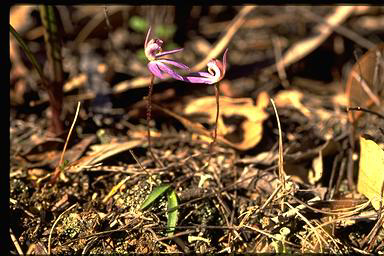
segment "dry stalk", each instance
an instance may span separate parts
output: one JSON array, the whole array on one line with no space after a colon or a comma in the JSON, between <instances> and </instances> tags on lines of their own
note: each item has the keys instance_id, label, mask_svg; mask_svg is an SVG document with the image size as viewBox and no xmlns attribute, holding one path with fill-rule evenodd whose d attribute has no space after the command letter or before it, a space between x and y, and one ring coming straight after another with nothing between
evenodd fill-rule
<instances>
[{"instance_id":1,"label":"dry stalk","mask_svg":"<svg viewBox=\"0 0 384 256\"><path fill-rule=\"evenodd\" d=\"M78 204L74 204L71 206L58 216L58 217L54 223L49 234L48 243L48 255L52 254L51 253L51 240L52 234L54 229L61 217L75 207Z\"/></svg>"},{"instance_id":2,"label":"dry stalk","mask_svg":"<svg viewBox=\"0 0 384 256\"><path fill-rule=\"evenodd\" d=\"M276 117L278 126L279 140L279 150L278 148L279 153L278 160L279 180L283 187L283 191L285 192L286 188L285 181L285 177L286 177L283 164L284 164L283 153L283 149L282 134L280 122L277 110L273 99L271 98L270 100L272 104ZM281 203L281 208L282 212L284 212L284 197Z\"/></svg>"},{"instance_id":3,"label":"dry stalk","mask_svg":"<svg viewBox=\"0 0 384 256\"><path fill-rule=\"evenodd\" d=\"M68 143L69 139L71 135L75 124L79 113L81 103L79 101L77 107L77 108L74 120L73 121L71 127L67 136L65 144L62 152L61 155L58 167L56 167L55 171L51 179L51 183L55 183L56 181L61 172L62 174L64 170L64 164L63 166L64 160L64 156Z\"/></svg>"}]
</instances>

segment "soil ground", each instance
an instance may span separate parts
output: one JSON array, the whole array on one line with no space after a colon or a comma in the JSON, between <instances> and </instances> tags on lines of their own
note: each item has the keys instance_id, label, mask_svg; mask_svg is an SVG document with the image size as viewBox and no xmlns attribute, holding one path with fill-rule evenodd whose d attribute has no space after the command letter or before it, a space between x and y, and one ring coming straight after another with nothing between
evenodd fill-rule
<instances>
[{"instance_id":1,"label":"soil ground","mask_svg":"<svg viewBox=\"0 0 384 256\"><path fill-rule=\"evenodd\" d=\"M358 185L361 174L361 138L370 139L383 148L384 138L384 75L383 46L384 8L376 6L193 6L84 6L58 6L54 7L60 39L63 93L63 105L60 115L62 130L51 125L56 116L39 74L29 60L28 56L11 34L10 129L10 254L41 254L194 252L201 253L276 253L351 253L372 254L384 252L382 207L375 208ZM182 52L169 56L199 71L207 71L206 65L210 57L222 61L224 50L228 48L226 74L219 84L220 100L216 142L211 144L215 125L216 109L215 86L205 84L191 84L183 81L155 78L150 122L152 155L148 149L147 124L147 96L150 77L144 52L144 43L149 23L155 36L164 41L164 51L184 47ZM44 26L37 6L12 6L11 11L11 24L24 40L40 65L46 77L52 78L47 48L52 47L44 39ZM378 159L372 166L383 169ZM143 202L149 198L152 202L143 208Z\"/></svg>"}]
</instances>

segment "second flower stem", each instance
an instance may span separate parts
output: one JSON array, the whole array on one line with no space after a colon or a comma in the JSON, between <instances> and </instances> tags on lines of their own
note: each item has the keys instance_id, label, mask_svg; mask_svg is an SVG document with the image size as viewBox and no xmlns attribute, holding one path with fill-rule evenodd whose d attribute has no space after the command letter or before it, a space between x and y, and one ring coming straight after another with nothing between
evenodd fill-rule
<instances>
[{"instance_id":1,"label":"second flower stem","mask_svg":"<svg viewBox=\"0 0 384 256\"><path fill-rule=\"evenodd\" d=\"M214 131L213 140L210 144L209 147L209 151L211 155L213 147L213 146L216 141L217 137L218 118L219 116L219 93L220 95L219 89L219 85L217 82L214 86L215 90L216 102L216 113L215 126Z\"/></svg>"}]
</instances>

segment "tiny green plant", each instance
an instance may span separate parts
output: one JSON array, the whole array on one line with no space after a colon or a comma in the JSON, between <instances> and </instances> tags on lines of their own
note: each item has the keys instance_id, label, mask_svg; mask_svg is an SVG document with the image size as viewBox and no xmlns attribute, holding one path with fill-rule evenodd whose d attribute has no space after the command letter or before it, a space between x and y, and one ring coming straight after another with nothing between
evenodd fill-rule
<instances>
[{"instance_id":1,"label":"tiny green plant","mask_svg":"<svg viewBox=\"0 0 384 256\"><path fill-rule=\"evenodd\" d=\"M170 187L170 185L168 184L162 184L153 189L151 193L149 194L147 198L141 205L139 209L141 210L145 210L147 208L154 202L164 194Z\"/></svg>"},{"instance_id":2,"label":"tiny green plant","mask_svg":"<svg viewBox=\"0 0 384 256\"><path fill-rule=\"evenodd\" d=\"M178 201L176 193L173 189L171 190L169 190L167 196L167 214L168 212L167 219L167 231L168 236L172 236L174 233L174 231L178 221L178 213L179 215L178 208Z\"/></svg>"},{"instance_id":3,"label":"tiny green plant","mask_svg":"<svg viewBox=\"0 0 384 256\"><path fill-rule=\"evenodd\" d=\"M290 229L286 227L282 227L279 232L279 234L275 235L279 240L275 240L271 243L274 247L275 251L278 253L287 253L287 249L285 245L285 243L286 239L290 232Z\"/></svg>"},{"instance_id":4,"label":"tiny green plant","mask_svg":"<svg viewBox=\"0 0 384 256\"><path fill-rule=\"evenodd\" d=\"M152 191L140 206L138 209L142 211L146 209L151 205L157 200L160 200L161 196L165 194L167 191L167 235L171 237L174 233L174 231L178 221L178 217L179 213L178 208L178 201L177 196L175 190L171 188L172 187L168 184L162 184L153 189Z\"/></svg>"}]
</instances>

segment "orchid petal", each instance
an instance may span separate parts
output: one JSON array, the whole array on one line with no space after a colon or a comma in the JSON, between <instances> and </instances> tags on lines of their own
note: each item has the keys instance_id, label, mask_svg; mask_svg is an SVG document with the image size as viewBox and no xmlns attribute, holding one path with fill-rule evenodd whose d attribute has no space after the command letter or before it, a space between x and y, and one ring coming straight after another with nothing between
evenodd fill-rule
<instances>
[{"instance_id":1,"label":"orchid petal","mask_svg":"<svg viewBox=\"0 0 384 256\"><path fill-rule=\"evenodd\" d=\"M211 74L207 72L197 72L195 73L190 73L192 74L196 74L201 76L204 77L212 79L214 79L214 76Z\"/></svg>"},{"instance_id":2,"label":"orchid petal","mask_svg":"<svg viewBox=\"0 0 384 256\"><path fill-rule=\"evenodd\" d=\"M158 58L166 55L173 54L179 52L183 50L183 48L178 48L180 49L169 50L171 51L166 51L156 54L155 57Z\"/></svg>"},{"instance_id":3,"label":"orchid petal","mask_svg":"<svg viewBox=\"0 0 384 256\"><path fill-rule=\"evenodd\" d=\"M191 83L201 83L208 84L212 84L216 81L214 81L210 78L206 77L197 77L191 76L187 76L186 75L185 80Z\"/></svg>"},{"instance_id":4,"label":"orchid petal","mask_svg":"<svg viewBox=\"0 0 384 256\"><path fill-rule=\"evenodd\" d=\"M148 41L151 31L151 26L150 26L147 33L144 46L146 49L148 42Z\"/></svg>"},{"instance_id":5,"label":"orchid petal","mask_svg":"<svg viewBox=\"0 0 384 256\"><path fill-rule=\"evenodd\" d=\"M156 61L157 64L160 69L161 70L166 73L170 75L173 78L179 80L184 80L184 78L166 65L165 64L158 61Z\"/></svg>"},{"instance_id":6,"label":"orchid petal","mask_svg":"<svg viewBox=\"0 0 384 256\"><path fill-rule=\"evenodd\" d=\"M227 48L224 53L223 56L223 73L224 75L226 71L227 61L227 56L228 48Z\"/></svg>"},{"instance_id":7,"label":"orchid petal","mask_svg":"<svg viewBox=\"0 0 384 256\"><path fill-rule=\"evenodd\" d=\"M155 62L157 61L152 61L150 62L149 62L147 66L151 73L157 77L162 78L160 79L164 79L164 77L158 65L159 64Z\"/></svg>"},{"instance_id":8,"label":"orchid petal","mask_svg":"<svg viewBox=\"0 0 384 256\"><path fill-rule=\"evenodd\" d=\"M180 62L174 60L166 59L161 59L157 61L161 62L166 63L177 67L184 70L190 70L190 68L184 64Z\"/></svg>"}]
</instances>

